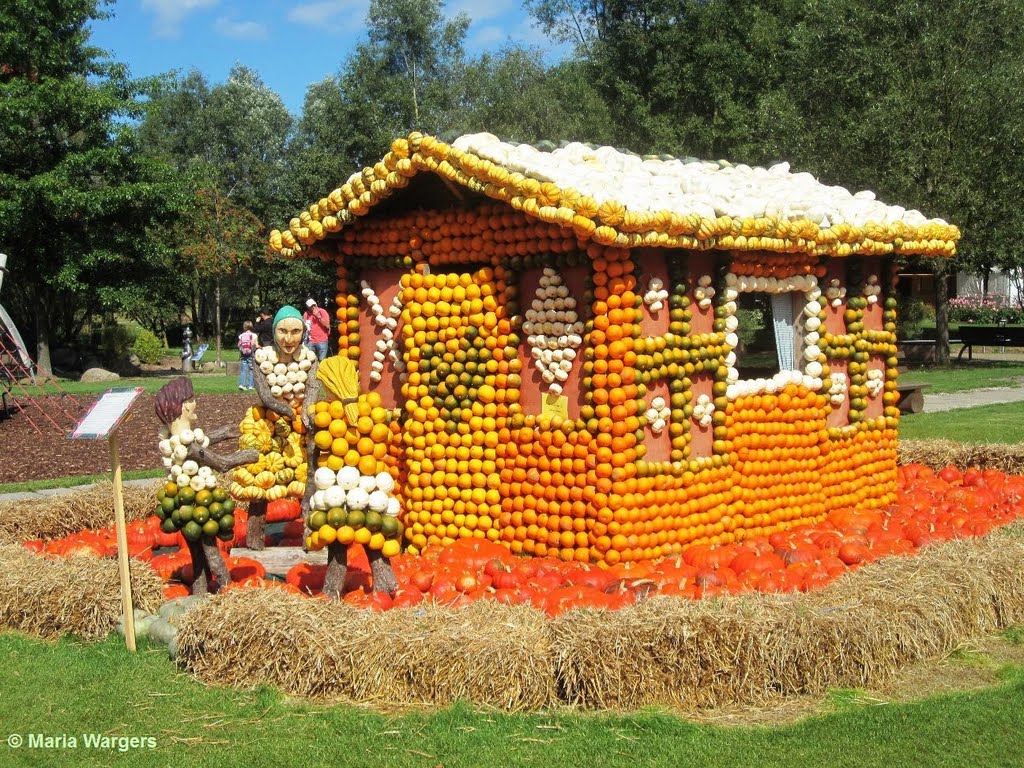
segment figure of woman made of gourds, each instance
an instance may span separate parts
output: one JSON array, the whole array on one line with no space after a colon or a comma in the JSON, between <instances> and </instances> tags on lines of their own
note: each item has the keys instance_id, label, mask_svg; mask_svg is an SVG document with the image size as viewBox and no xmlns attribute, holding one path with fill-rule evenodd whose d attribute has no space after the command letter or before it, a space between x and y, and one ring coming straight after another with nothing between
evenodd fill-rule
<instances>
[{"instance_id":1,"label":"figure of woman made of gourds","mask_svg":"<svg viewBox=\"0 0 1024 768\"><path fill-rule=\"evenodd\" d=\"M273 318L273 345L259 348L254 354L254 384L260 403L248 410L240 425L239 448L258 450L258 458L234 470L231 494L234 499L248 503L246 545L250 550L264 549L267 502L283 499L303 500L307 475L307 446L304 437L308 427L302 418L302 405L308 398L311 403L316 399L317 356L302 344L304 325L301 314L295 307L283 306Z\"/></svg>"},{"instance_id":2,"label":"figure of woman made of gourds","mask_svg":"<svg viewBox=\"0 0 1024 768\"><path fill-rule=\"evenodd\" d=\"M192 560L193 571L192 594L203 594L209 590L211 579L216 579L218 586L224 588L232 579L217 545L217 540L231 542L234 536L233 502L219 485L217 474L258 459L258 451L251 449L225 454L210 450L210 445L237 435L235 425L228 425L206 433L198 426L197 405L191 380L181 376L164 385L155 397L155 411L162 424L159 446L168 475L164 486L159 489L157 514L161 519L161 528L166 533L180 531L186 541Z\"/></svg>"}]
</instances>

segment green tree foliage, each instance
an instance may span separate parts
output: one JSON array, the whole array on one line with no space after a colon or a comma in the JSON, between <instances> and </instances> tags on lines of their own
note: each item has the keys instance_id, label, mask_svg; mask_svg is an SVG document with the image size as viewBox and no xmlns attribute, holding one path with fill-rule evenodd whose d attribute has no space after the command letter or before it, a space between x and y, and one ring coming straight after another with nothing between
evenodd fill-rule
<instances>
[{"instance_id":1,"label":"green tree foliage","mask_svg":"<svg viewBox=\"0 0 1024 768\"><path fill-rule=\"evenodd\" d=\"M130 121L143 113L142 99L152 83L131 80L125 67L109 61L103 52L88 44L88 22L106 17L102 0L55 0L43 4L30 0L10 0L0 5L0 142L0 246L10 255L10 275L5 282L5 298L23 331L36 345L39 369L49 372L51 343L70 343L95 312L114 309L131 300L132 289L163 262L162 247L147 236L147 228L160 220L171 220L184 200L167 166L137 152L137 137Z\"/></svg>"},{"instance_id":2,"label":"green tree foliage","mask_svg":"<svg viewBox=\"0 0 1024 768\"><path fill-rule=\"evenodd\" d=\"M856 0L625 0L528 0L527 8L551 35L574 43L614 118L617 144L642 152L659 151L756 163L784 159L830 183L876 191L880 198L956 223L963 232L957 261L931 264L940 276L960 268L983 274L991 265L1012 272L1024 263L1015 241L1023 174L1024 92L1019 83L1024 67L1024 15L1019 0L955 0L944 3ZM939 335L945 334L945 302L939 297Z\"/></svg>"},{"instance_id":3,"label":"green tree foliage","mask_svg":"<svg viewBox=\"0 0 1024 768\"><path fill-rule=\"evenodd\" d=\"M220 353L223 308L231 331L262 302L259 294L262 272L276 273L276 269L264 264L266 231L294 210L290 200L286 149L293 121L278 95L264 85L252 70L236 65L225 83L210 86L202 75L194 71L181 78L167 78L160 93L155 96L141 130L146 151L173 164L191 186L192 198L186 217L161 233L176 255L176 273L185 293L177 311L188 307L193 321L204 337L216 336Z\"/></svg>"}]
</instances>

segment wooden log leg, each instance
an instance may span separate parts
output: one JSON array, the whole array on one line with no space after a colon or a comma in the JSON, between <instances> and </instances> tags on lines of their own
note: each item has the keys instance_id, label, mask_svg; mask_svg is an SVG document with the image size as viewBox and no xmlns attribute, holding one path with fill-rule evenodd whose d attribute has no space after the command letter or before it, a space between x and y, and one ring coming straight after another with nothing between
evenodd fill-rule
<instances>
[{"instance_id":1,"label":"wooden log leg","mask_svg":"<svg viewBox=\"0 0 1024 768\"><path fill-rule=\"evenodd\" d=\"M396 578L392 567L388 558L385 558L380 551L367 549L367 553L373 577L373 591L386 592L392 595L396 592L398 587Z\"/></svg>"},{"instance_id":2,"label":"wooden log leg","mask_svg":"<svg viewBox=\"0 0 1024 768\"><path fill-rule=\"evenodd\" d=\"M191 556L193 575L193 581L191 587L191 593L194 595L204 595L208 593L209 589L209 584L207 572L208 568L204 551L200 541L187 541L188 548Z\"/></svg>"},{"instance_id":3,"label":"wooden log leg","mask_svg":"<svg viewBox=\"0 0 1024 768\"><path fill-rule=\"evenodd\" d=\"M347 545L334 542L328 545L328 559L323 590L324 594L331 598L339 598L343 592L345 579L347 572Z\"/></svg>"},{"instance_id":4,"label":"wooden log leg","mask_svg":"<svg viewBox=\"0 0 1024 768\"><path fill-rule=\"evenodd\" d=\"M217 581L219 590L231 583L231 576L215 540L204 536L202 540L202 548L206 565L207 576Z\"/></svg>"},{"instance_id":5,"label":"wooden log leg","mask_svg":"<svg viewBox=\"0 0 1024 768\"><path fill-rule=\"evenodd\" d=\"M266 500L256 500L249 503L249 513L247 521L246 540L246 547L251 550L262 551L265 546L265 528L267 503Z\"/></svg>"}]
</instances>

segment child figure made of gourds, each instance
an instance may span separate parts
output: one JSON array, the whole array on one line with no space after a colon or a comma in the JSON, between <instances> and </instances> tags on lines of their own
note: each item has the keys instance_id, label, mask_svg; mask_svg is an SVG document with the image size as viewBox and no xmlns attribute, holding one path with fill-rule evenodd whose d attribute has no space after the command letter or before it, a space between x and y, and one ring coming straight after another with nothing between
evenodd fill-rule
<instances>
[{"instance_id":1,"label":"child figure made of gourds","mask_svg":"<svg viewBox=\"0 0 1024 768\"><path fill-rule=\"evenodd\" d=\"M338 598L344 590L348 548L353 543L363 544L372 570L373 590L394 594L397 584L389 558L400 551L402 532L399 500L394 494L396 484L385 463L392 434L389 424L392 415L375 392L359 393L359 371L354 362L342 355L322 360L316 375L315 396L307 395L307 407L304 416L309 435L308 450L310 467L316 468L306 487L302 508L307 530L306 546L310 551L327 547L328 563L323 590L325 595Z\"/></svg>"},{"instance_id":2,"label":"child figure made of gourds","mask_svg":"<svg viewBox=\"0 0 1024 768\"><path fill-rule=\"evenodd\" d=\"M254 354L254 384L260 403L248 409L240 425L239 449L256 449L255 459L234 470L230 493L235 500L248 503L246 545L250 550L264 549L267 506L269 502L284 499L300 500L305 496L307 465L306 427L302 418L302 405L308 399L316 399L317 355L302 344L304 325L301 313L292 306L283 306L272 320L274 345L258 348Z\"/></svg>"},{"instance_id":3,"label":"child figure made of gourds","mask_svg":"<svg viewBox=\"0 0 1024 768\"><path fill-rule=\"evenodd\" d=\"M217 540L231 542L234 536L234 503L224 489L218 485L218 474L258 458L257 450L242 450L224 455L210 449L210 445L235 436L236 430L232 424L207 433L197 426L197 405L191 380L180 376L164 385L155 397L155 411L161 422L159 449L168 472L165 484L157 493L158 505L156 514L160 517L162 530L166 533L180 531L185 539L191 555L194 576L191 589L193 594L203 594L209 590L211 579L216 579L218 586L224 588L232 579L217 545Z\"/></svg>"}]
</instances>

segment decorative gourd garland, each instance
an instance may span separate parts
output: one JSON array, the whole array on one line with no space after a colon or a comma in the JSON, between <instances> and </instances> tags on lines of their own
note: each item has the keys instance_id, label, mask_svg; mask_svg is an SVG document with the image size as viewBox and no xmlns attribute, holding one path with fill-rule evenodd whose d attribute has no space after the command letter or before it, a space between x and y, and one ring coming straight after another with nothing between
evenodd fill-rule
<instances>
[{"instance_id":1,"label":"decorative gourd garland","mask_svg":"<svg viewBox=\"0 0 1024 768\"><path fill-rule=\"evenodd\" d=\"M406 380L405 364L395 348L394 340L399 318L402 312L403 302L401 292L395 296L387 312L385 312L379 299L370 284L365 280L360 280L361 293L368 303L375 323L381 330L381 338L376 342L369 377L374 383L382 381L385 358L389 355L402 383Z\"/></svg>"},{"instance_id":2,"label":"decorative gourd garland","mask_svg":"<svg viewBox=\"0 0 1024 768\"><path fill-rule=\"evenodd\" d=\"M802 385L813 391L822 390L824 369L819 359L822 353L818 343L820 339L822 296L816 276L806 275L783 278L738 276L730 272L725 275L725 286L721 308L725 317L726 327L725 344L729 349L726 359L728 388L726 396L731 399L760 392L774 392L780 390L790 383ZM740 380L738 371L735 367L735 349L738 345L736 309L736 300L740 292L760 292L772 294L803 292L806 302L801 314L804 328L803 345L800 355L804 370L781 371L769 379Z\"/></svg>"},{"instance_id":3,"label":"decorative gourd garland","mask_svg":"<svg viewBox=\"0 0 1024 768\"><path fill-rule=\"evenodd\" d=\"M522 327L529 345L532 359L550 393L561 394L563 385L572 369L584 332L584 323L580 321L576 309L576 301L570 295L559 274L552 268L546 266L540 279L535 298L525 312L525 317Z\"/></svg>"},{"instance_id":4,"label":"decorative gourd garland","mask_svg":"<svg viewBox=\"0 0 1024 768\"><path fill-rule=\"evenodd\" d=\"M213 489L217 484L217 477L209 466L201 466L195 461L187 458L189 446L194 443L201 448L209 447L210 441L200 428L193 430L184 430L179 434L171 434L167 427L163 426L160 430L159 448L164 466L170 470L166 480L174 483L180 488L187 486L197 492L204 489Z\"/></svg>"},{"instance_id":5,"label":"decorative gourd garland","mask_svg":"<svg viewBox=\"0 0 1024 768\"><path fill-rule=\"evenodd\" d=\"M254 358L261 371L265 374L273 396L288 401L296 400L301 403L304 397L307 375L316 357L313 351L304 346L298 349L298 360L287 363L279 361L274 347L268 346L256 350Z\"/></svg>"}]
</instances>

